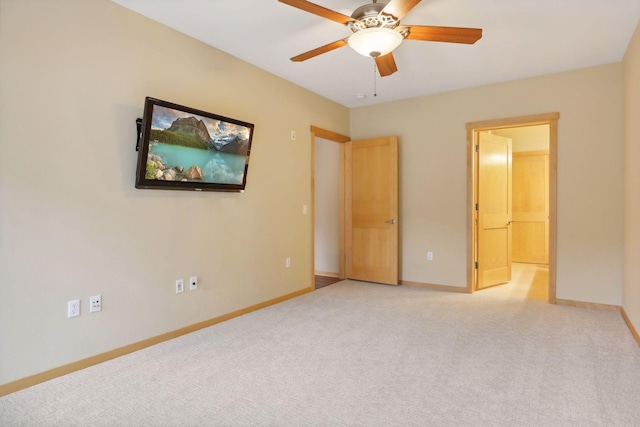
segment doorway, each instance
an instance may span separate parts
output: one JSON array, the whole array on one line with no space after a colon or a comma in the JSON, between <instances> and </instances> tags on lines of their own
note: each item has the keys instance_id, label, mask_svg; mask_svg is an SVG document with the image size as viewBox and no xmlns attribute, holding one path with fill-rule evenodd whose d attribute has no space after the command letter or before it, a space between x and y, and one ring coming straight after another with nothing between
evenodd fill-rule
<instances>
[{"instance_id":1,"label":"doorway","mask_svg":"<svg viewBox=\"0 0 640 427\"><path fill-rule=\"evenodd\" d=\"M468 219L467 236L468 250L467 291L471 293L485 286L482 281L491 279L495 269L486 267L489 261L501 261L500 269L508 268L508 273L501 272L500 277L512 279L512 260L521 262L516 265L516 279L531 276L522 272L534 269L548 273L547 295L550 303L556 303L556 192L557 170L557 129L558 113L545 114L467 123L467 213ZM509 212L505 221L506 227L501 227L498 233L484 235L485 241L491 241L489 247L482 244L483 230L488 222L482 220L488 218L492 221L498 217L490 211L485 213L479 205L482 196L479 192L479 169L478 164L480 139L481 135L491 133L507 139L523 132L526 127L530 131L544 132L548 143L548 148L524 143L514 149L514 157L509 152L509 180L511 180L512 159L516 158L516 164L520 169L513 175L517 179L527 178L541 166L546 174L547 181L542 187L547 189L545 194L538 198L543 200L542 214L531 209L531 204L541 204L515 197L514 212L511 212L511 196L509 195ZM500 236L504 241L497 246L503 251L495 255L490 252L496 245L495 236ZM485 194L494 190L485 188ZM495 159L497 153L490 153ZM512 234L512 227L517 233ZM548 261L548 269L544 263Z\"/></svg>"},{"instance_id":2,"label":"doorway","mask_svg":"<svg viewBox=\"0 0 640 427\"><path fill-rule=\"evenodd\" d=\"M340 148L338 143L320 138L314 138L315 151L314 198L315 202L314 207L314 267L316 279L316 289L331 282L331 278L338 279L340 274L340 220L339 216L340 210Z\"/></svg>"},{"instance_id":3,"label":"doorway","mask_svg":"<svg viewBox=\"0 0 640 427\"><path fill-rule=\"evenodd\" d=\"M312 198L311 202L312 224L312 284L318 289L346 278L345 267L345 217L343 208L345 196L344 188L345 150L345 143L350 141L350 137L312 126L311 131L311 190ZM336 194L328 194L335 190ZM319 237L323 233L328 233L324 236Z\"/></svg>"},{"instance_id":4,"label":"doorway","mask_svg":"<svg viewBox=\"0 0 640 427\"><path fill-rule=\"evenodd\" d=\"M346 136L311 126L311 161L312 255L312 283L316 283L316 275L327 275L327 272L318 271L316 252L316 213L322 204L317 200L316 181L319 176L316 172L316 139L331 141L338 143L339 177L337 188L339 192L338 203L338 259L330 269L334 271L337 264L338 272L332 271L328 275L343 279L347 278L394 285L398 284L398 147L397 136L382 137L364 140L352 141Z\"/></svg>"}]
</instances>

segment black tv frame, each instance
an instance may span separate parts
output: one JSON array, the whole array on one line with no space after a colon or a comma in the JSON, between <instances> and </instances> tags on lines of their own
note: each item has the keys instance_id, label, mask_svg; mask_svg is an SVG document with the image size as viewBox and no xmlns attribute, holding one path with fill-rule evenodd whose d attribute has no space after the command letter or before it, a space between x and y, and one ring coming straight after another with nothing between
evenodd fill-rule
<instances>
[{"instance_id":1,"label":"black tv frame","mask_svg":"<svg viewBox=\"0 0 640 427\"><path fill-rule=\"evenodd\" d=\"M139 189L161 189L168 190L203 191L243 192L246 186L250 155L254 131L254 124L223 116L213 113L146 96L143 117L136 120L137 136L136 149L138 155L135 187ZM246 128L249 134L248 138L241 183L235 183L195 180L172 180L150 179L145 176L147 171L147 163L149 157L151 130L155 106L175 111L186 116L197 116L196 118L203 121L215 121ZM212 144L211 149L202 151L216 151ZM176 165L169 165L167 169L176 168Z\"/></svg>"}]
</instances>

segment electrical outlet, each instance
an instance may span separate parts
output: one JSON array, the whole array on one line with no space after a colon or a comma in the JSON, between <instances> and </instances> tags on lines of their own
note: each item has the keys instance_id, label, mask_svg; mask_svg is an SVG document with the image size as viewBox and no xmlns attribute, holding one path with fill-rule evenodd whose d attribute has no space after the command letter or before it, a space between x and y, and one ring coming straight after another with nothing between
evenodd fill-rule
<instances>
[{"instance_id":1,"label":"electrical outlet","mask_svg":"<svg viewBox=\"0 0 640 427\"><path fill-rule=\"evenodd\" d=\"M190 288L188 289L191 291L197 290L198 288L198 277L196 276L192 276L191 278L190 276L189 284Z\"/></svg>"},{"instance_id":2,"label":"electrical outlet","mask_svg":"<svg viewBox=\"0 0 640 427\"><path fill-rule=\"evenodd\" d=\"M295 140L296 138L296 133L293 129L291 132L291 140Z\"/></svg>"},{"instance_id":3,"label":"electrical outlet","mask_svg":"<svg viewBox=\"0 0 640 427\"><path fill-rule=\"evenodd\" d=\"M77 299L75 300L69 300L68 303L68 318L80 316L80 301L81 300Z\"/></svg>"},{"instance_id":4,"label":"electrical outlet","mask_svg":"<svg viewBox=\"0 0 640 427\"><path fill-rule=\"evenodd\" d=\"M96 312L101 311L101 306L102 308L101 301L102 303L101 296L102 295L97 295L95 296L91 296L89 302L90 302L89 309L90 307L90 312Z\"/></svg>"},{"instance_id":5,"label":"electrical outlet","mask_svg":"<svg viewBox=\"0 0 640 427\"><path fill-rule=\"evenodd\" d=\"M433 259L433 252L427 252L427 259L428 261L432 261Z\"/></svg>"},{"instance_id":6,"label":"electrical outlet","mask_svg":"<svg viewBox=\"0 0 640 427\"><path fill-rule=\"evenodd\" d=\"M177 279L175 283L176 289L176 293L180 293L184 292L184 283L183 279Z\"/></svg>"},{"instance_id":7,"label":"electrical outlet","mask_svg":"<svg viewBox=\"0 0 640 427\"><path fill-rule=\"evenodd\" d=\"M304 204L306 205L303 205L303 207L302 211L303 215L307 215L308 213L308 205Z\"/></svg>"},{"instance_id":8,"label":"electrical outlet","mask_svg":"<svg viewBox=\"0 0 640 427\"><path fill-rule=\"evenodd\" d=\"M286 268L290 268L291 266L291 258L286 258L285 263Z\"/></svg>"}]
</instances>

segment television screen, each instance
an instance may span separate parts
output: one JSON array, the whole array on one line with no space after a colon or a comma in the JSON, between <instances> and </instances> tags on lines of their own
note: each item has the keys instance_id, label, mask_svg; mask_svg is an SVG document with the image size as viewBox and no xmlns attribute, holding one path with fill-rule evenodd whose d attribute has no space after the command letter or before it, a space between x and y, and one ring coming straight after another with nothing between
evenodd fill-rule
<instances>
[{"instance_id":1,"label":"television screen","mask_svg":"<svg viewBox=\"0 0 640 427\"><path fill-rule=\"evenodd\" d=\"M241 191L245 190L254 125L249 123L164 101L146 97L138 144L138 160L136 182L136 188L205 191Z\"/></svg>"}]
</instances>

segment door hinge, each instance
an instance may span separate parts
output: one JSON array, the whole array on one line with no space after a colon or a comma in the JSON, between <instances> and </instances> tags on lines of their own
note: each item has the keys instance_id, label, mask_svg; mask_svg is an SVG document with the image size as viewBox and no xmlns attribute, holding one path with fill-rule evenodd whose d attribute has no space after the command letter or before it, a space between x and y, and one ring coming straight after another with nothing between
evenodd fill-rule
<instances>
[{"instance_id":1,"label":"door hinge","mask_svg":"<svg viewBox=\"0 0 640 427\"><path fill-rule=\"evenodd\" d=\"M475 147L475 151L478 152L479 152L479 145L476 145Z\"/></svg>"},{"instance_id":2,"label":"door hinge","mask_svg":"<svg viewBox=\"0 0 640 427\"><path fill-rule=\"evenodd\" d=\"M477 260L475 263L475 269L478 269L479 266Z\"/></svg>"},{"instance_id":3,"label":"door hinge","mask_svg":"<svg viewBox=\"0 0 640 427\"><path fill-rule=\"evenodd\" d=\"M475 205L475 210L478 211L479 209L479 205L477 202Z\"/></svg>"}]
</instances>

